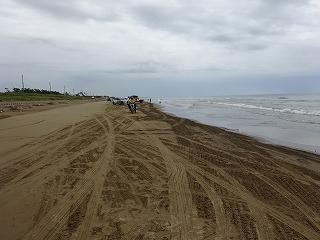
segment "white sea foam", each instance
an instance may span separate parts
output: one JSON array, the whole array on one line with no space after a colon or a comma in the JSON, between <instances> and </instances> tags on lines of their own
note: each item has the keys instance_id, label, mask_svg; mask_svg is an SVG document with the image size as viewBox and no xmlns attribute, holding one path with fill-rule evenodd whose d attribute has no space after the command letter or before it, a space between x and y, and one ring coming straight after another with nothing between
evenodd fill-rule
<instances>
[{"instance_id":1,"label":"white sea foam","mask_svg":"<svg viewBox=\"0 0 320 240\"><path fill-rule=\"evenodd\" d=\"M270 95L268 96L217 97L176 99L165 99L162 104L165 110L182 117L186 117L192 119L202 122L230 129L237 129L241 132L267 139L271 139L275 140L274 142L309 150L318 149L320 152L320 95L292 95L278 96Z\"/></svg>"},{"instance_id":2,"label":"white sea foam","mask_svg":"<svg viewBox=\"0 0 320 240\"><path fill-rule=\"evenodd\" d=\"M299 96L299 98L287 97L281 97L276 98L274 97L263 97L265 98L257 97L235 97L207 98L202 98L170 99L164 101L164 104L171 107L193 111L196 111L200 109L207 109L209 114L211 109L224 106L228 109L234 109L243 110L247 109L258 110L255 112L270 112L287 114L306 115L318 117L320 116L320 96L315 99L304 99Z\"/></svg>"},{"instance_id":3,"label":"white sea foam","mask_svg":"<svg viewBox=\"0 0 320 240\"><path fill-rule=\"evenodd\" d=\"M320 116L320 110L306 110L300 109L282 108L284 109L267 107L253 105L241 103L236 103L218 102L212 102L210 103L215 104L229 106L243 108L254 109L258 109L262 110L279 112L284 113L298 114L309 115Z\"/></svg>"}]
</instances>

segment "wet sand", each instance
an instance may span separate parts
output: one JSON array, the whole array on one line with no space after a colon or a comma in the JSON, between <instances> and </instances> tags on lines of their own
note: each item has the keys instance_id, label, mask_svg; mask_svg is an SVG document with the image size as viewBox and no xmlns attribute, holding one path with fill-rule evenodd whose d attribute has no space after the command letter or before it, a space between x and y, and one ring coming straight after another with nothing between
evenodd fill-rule
<instances>
[{"instance_id":1,"label":"wet sand","mask_svg":"<svg viewBox=\"0 0 320 240\"><path fill-rule=\"evenodd\" d=\"M0 120L0 239L182 239L320 239L320 156L305 152L266 144L249 137L165 114L148 103L138 107L138 114L130 114L126 107L115 106L101 102L96 102L59 108Z\"/></svg>"}]
</instances>

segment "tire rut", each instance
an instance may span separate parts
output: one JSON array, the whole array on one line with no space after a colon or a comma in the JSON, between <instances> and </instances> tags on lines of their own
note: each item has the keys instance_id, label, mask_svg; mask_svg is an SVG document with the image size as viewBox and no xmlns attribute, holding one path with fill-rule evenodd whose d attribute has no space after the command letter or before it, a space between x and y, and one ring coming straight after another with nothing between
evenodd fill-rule
<instances>
[{"instance_id":1,"label":"tire rut","mask_svg":"<svg viewBox=\"0 0 320 240\"><path fill-rule=\"evenodd\" d=\"M55 239L55 233L62 229L71 214L78 209L78 208L88 196L92 194L92 190L95 184L95 180L99 174L104 165L106 155L110 156L110 152L112 149L113 139L108 139L107 144L110 144L105 149L102 155L98 161L93 167L89 174L87 174L80 180L78 184L61 199L59 204L52 208L41 220L24 238L27 239ZM107 136L110 137L110 135Z\"/></svg>"}]
</instances>

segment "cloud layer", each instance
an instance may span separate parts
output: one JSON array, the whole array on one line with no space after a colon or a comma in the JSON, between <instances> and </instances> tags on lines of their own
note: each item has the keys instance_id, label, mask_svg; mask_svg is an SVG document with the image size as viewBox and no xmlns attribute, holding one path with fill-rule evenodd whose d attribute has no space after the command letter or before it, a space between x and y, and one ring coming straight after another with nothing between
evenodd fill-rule
<instances>
[{"instance_id":1,"label":"cloud layer","mask_svg":"<svg viewBox=\"0 0 320 240\"><path fill-rule=\"evenodd\" d=\"M275 81L300 76L302 80L308 76L319 77L320 47L320 3L316 0L241 0L237 1L225 0L202 0L196 1L184 0L139 1L133 0L113 1L91 0L48 1L36 0L3 0L0 9L0 88L18 85L18 79L22 72L27 76L29 84L35 87L46 87L49 80L55 83L56 88L60 88L64 85L74 88L79 86L103 93L114 92L122 93L118 86L134 83L144 94L144 89L149 93L153 86L167 86L169 82L188 83L184 86L206 83L235 83L238 79L257 78L257 82L266 81ZM162 95L166 95L164 88ZM109 89L103 92L102 88Z\"/></svg>"}]
</instances>

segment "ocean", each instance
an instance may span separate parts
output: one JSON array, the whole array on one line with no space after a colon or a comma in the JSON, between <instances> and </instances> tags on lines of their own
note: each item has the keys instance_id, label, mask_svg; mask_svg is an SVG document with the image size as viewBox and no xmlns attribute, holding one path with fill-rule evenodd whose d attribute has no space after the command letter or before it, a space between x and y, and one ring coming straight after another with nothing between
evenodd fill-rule
<instances>
[{"instance_id":1,"label":"ocean","mask_svg":"<svg viewBox=\"0 0 320 240\"><path fill-rule=\"evenodd\" d=\"M164 111L178 116L195 120L199 122L224 128L233 131L252 136L269 143L320 153L320 94L307 95L306 94L288 95L263 95L241 96L210 97L192 98L169 98L161 99L161 106Z\"/></svg>"}]
</instances>

